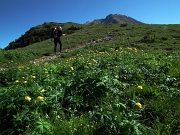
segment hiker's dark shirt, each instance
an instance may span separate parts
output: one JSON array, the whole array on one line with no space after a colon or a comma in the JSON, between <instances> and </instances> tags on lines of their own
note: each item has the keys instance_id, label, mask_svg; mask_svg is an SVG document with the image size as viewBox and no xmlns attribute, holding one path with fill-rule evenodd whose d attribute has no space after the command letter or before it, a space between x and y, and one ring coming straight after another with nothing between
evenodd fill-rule
<instances>
[{"instance_id":1,"label":"hiker's dark shirt","mask_svg":"<svg viewBox=\"0 0 180 135\"><path fill-rule=\"evenodd\" d=\"M54 38L58 38L59 39L62 35L62 31L60 30L55 30L54 33Z\"/></svg>"}]
</instances>

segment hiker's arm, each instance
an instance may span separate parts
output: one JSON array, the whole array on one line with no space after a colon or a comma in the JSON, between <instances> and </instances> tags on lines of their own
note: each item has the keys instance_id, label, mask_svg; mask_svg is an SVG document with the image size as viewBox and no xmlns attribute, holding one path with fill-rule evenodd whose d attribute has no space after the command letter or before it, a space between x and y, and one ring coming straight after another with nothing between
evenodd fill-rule
<instances>
[{"instance_id":1,"label":"hiker's arm","mask_svg":"<svg viewBox=\"0 0 180 135\"><path fill-rule=\"evenodd\" d=\"M58 31L60 32L60 36L65 36L67 34L63 34L62 31Z\"/></svg>"},{"instance_id":2,"label":"hiker's arm","mask_svg":"<svg viewBox=\"0 0 180 135\"><path fill-rule=\"evenodd\" d=\"M63 34L61 30L61 36L65 36L67 34Z\"/></svg>"}]
</instances>

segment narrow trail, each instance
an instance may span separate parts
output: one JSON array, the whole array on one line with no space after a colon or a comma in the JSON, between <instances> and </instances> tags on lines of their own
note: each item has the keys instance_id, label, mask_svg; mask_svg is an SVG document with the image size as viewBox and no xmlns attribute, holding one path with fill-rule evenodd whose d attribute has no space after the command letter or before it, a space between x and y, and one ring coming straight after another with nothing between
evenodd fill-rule
<instances>
[{"instance_id":1,"label":"narrow trail","mask_svg":"<svg viewBox=\"0 0 180 135\"><path fill-rule=\"evenodd\" d=\"M37 65L46 61L55 59L61 57L62 57L62 55L71 51L79 49L84 47L88 44L95 43L106 42L112 40L113 40L115 39L111 36L106 36L108 37L101 38L87 43L80 45L74 47L69 49L64 49L66 50L61 53L59 51L58 54L51 54L46 56L40 57L42 58L35 59L29 62L32 64L33 64Z\"/></svg>"},{"instance_id":2,"label":"narrow trail","mask_svg":"<svg viewBox=\"0 0 180 135\"><path fill-rule=\"evenodd\" d=\"M64 53L65 54L68 53L68 52L82 48L89 44L94 44L102 42L107 42L113 40L117 40L113 37L115 36L109 35L111 36L105 36L107 37L97 39L90 42L88 42L84 44L78 45L69 49L65 49L62 53L59 53L55 55L56 54L50 54L46 56L41 57L37 59L35 59L29 62L30 63L36 65L40 64L46 61L56 59L62 57ZM8 70L10 68L1 68L0 66L0 71Z\"/></svg>"},{"instance_id":3,"label":"narrow trail","mask_svg":"<svg viewBox=\"0 0 180 135\"><path fill-rule=\"evenodd\" d=\"M84 45L80 45L69 49L65 49L65 51L60 52L62 53L58 52L56 53L58 54L50 54L46 56L40 57L42 58L35 59L32 61L29 62L32 64L33 64L37 65L43 62L50 60L56 59L60 57L62 57L62 55L74 50L82 48L86 46L86 44Z\"/></svg>"}]
</instances>

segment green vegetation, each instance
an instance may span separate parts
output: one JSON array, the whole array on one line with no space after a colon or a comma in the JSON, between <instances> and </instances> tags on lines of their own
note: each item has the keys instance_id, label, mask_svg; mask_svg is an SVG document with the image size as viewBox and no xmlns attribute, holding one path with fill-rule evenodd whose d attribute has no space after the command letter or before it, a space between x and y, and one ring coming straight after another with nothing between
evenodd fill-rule
<instances>
[{"instance_id":1,"label":"green vegetation","mask_svg":"<svg viewBox=\"0 0 180 135\"><path fill-rule=\"evenodd\" d=\"M45 23L41 25L39 25L35 27L33 27L20 37L14 41L9 43L9 45L4 49L6 50L15 49L25 47L34 43L36 43L44 41L50 38L51 30L54 27L56 27L60 25L63 27L64 27L64 32L68 34L74 33L77 30L81 29L81 25L80 24L72 23L70 22L65 24L61 23L57 23L52 22L48 23Z\"/></svg>"},{"instance_id":2,"label":"green vegetation","mask_svg":"<svg viewBox=\"0 0 180 135\"><path fill-rule=\"evenodd\" d=\"M0 133L3 135L10 134L14 135L18 134L33 135L55 135L59 134L70 135L79 135L83 134L92 135L105 135L109 134L116 135L173 135L180 134L180 108L179 104L180 98L180 38L179 34L180 30L180 25L149 25L145 24L133 25L126 25L114 24L104 25L90 24L88 25L82 25L82 28L62 38L64 50L71 50L60 57L50 61L43 61L39 64L35 65L29 63L29 61L39 58L48 53L53 53L53 42L49 39L45 41L33 44L26 47L13 50L2 50L0 53L0 63L1 67L0 76ZM109 41L104 41L106 37L111 37ZM83 48L75 48L83 45ZM104 40L96 40L103 38Z\"/></svg>"}]
</instances>

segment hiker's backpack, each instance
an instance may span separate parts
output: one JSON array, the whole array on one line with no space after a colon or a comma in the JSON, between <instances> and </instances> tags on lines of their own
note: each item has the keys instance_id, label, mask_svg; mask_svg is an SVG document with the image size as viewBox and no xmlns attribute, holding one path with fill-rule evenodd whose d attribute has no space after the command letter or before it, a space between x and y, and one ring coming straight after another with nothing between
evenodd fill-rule
<instances>
[{"instance_id":1,"label":"hiker's backpack","mask_svg":"<svg viewBox=\"0 0 180 135\"><path fill-rule=\"evenodd\" d=\"M51 30L51 34L50 37L53 38L54 38L54 32L56 28L54 26Z\"/></svg>"}]
</instances>

